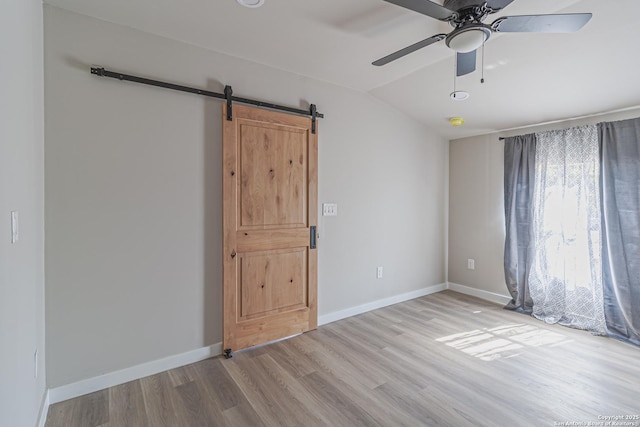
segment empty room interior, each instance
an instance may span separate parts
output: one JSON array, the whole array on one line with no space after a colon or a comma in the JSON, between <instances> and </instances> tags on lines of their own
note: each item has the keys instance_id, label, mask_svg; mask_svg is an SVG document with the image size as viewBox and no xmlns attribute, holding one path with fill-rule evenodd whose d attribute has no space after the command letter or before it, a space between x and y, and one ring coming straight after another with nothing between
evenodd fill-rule
<instances>
[{"instance_id":1,"label":"empty room interior","mask_svg":"<svg viewBox=\"0 0 640 427\"><path fill-rule=\"evenodd\" d=\"M231 426L640 426L640 88L638 52L640 4L637 0L351 0L194 0L183 2L144 0L5 0L0 7L3 87L0 122L0 427Z\"/></svg>"}]
</instances>

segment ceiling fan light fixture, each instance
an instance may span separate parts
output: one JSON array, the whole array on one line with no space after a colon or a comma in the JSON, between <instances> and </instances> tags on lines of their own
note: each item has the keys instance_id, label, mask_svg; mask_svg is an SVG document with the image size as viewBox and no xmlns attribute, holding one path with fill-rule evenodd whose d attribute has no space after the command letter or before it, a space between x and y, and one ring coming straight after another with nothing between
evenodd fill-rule
<instances>
[{"instance_id":1,"label":"ceiling fan light fixture","mask_svg":"<svg viewBox=\"0 0 640 427\"><path fill-rule=\"evenodd\" d=\"M484 42L489 39L491 33L490 29L481 24L475 25L468 25L455 30L448 35L446 39L446 43L448 47L460 53L466 53L474 51L483 45Z\"/></svg>"},{"instance_id":2,"label":"ceiling fan light fixture","mask_svg":"<svg viewBox=\"0 0 640 427\"><path fill-rule=\"evenodd\" d=\"M265 0L235 0L241 5L250 8L257 8L263 5Z\"/></svg>"}]
</instances>

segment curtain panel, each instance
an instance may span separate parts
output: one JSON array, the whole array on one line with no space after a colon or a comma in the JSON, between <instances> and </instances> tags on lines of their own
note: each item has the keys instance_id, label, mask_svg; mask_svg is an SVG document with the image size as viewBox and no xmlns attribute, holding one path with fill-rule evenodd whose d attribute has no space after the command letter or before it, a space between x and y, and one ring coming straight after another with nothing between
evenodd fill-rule
<instances>
[{"instance_id":1,"label":"curtain panel","mask_svg":"<svg viewBox=\"0 0 640 427\"><path fill-rule=\"evenodd\" d=\"M532 260L533 251L531 245L533 214L532 204L535 176L535 165L536 139L535 133L521 136L510 137L505 139L504 159L504 198L506 230L506 236L504 254L504 267L506 284L512 299L505 308L529 314L532 312L533 304L529 291L528 278Z\"/></svg>"},{"instance_id":2,"label":"curtain panel","mask_svg":"<svg viewBox=\"0 0 640 427\"><path fill-rule=\"evenodd\" d=\"M605 319L608 334L619 339L640 345L640 118L622 121L598 124L601 161L602 233L602 269Z\"/></svg>"},{"instance_id":3,"label":"curtain panel","mask_svg":"<svg viewBox=\"0 0 640 427\"><path fill-rule=\"evenodd\" d=\"M505 138L504 163L504 186L506 235L504 259L505 280L512 299L505 308L531 314L541 319L602 333L640 346L640 118L597 124L597 153L595 165L590 165L594 144L593 127L587 127ZM573 265L567 270L566 255L573 252ZM576 152L582 158L588 150L589 160L577 159ZM581 228L582 238L574 232ZM549 205L558 205L545 213ZM557 150L565 150L560 158Z\"/></svg>"},{"instance_id":4,"label":"curtain panel","mask_svg":"<svg viewBox=\"0 0 640 427\"><path fill-rule=\"evenodd\" d=\"M533 303L533 316L548 323L557 323L601 335L606 333L603 306L602 278L600 258L601 246L601 220L599 178L599 148L597 127L594 125L537 133L535 184L532 204L534 208L533 225L533 258L528 280L529 290Z\"/></svg>"}]
</instances>

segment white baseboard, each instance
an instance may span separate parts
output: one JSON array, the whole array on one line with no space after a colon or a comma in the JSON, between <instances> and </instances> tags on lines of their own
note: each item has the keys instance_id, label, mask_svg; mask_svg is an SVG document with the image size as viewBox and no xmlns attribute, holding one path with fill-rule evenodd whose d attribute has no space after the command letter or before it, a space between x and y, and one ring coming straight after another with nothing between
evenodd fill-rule
<instances>
[{"instance_id":1,"label":"white baseboard","mask_svg":"<svg viewBox=\"0 0 640 427\"><path fill-rule=\"evenodd\" d=\"M48 398L48 404L54 404L66 400L135 380L159 373L168 370L180 367L222 354L222 343L218 343L211 346L198 349L187 352L134 366L77 382L49 389Z\"/></svg>"},{"instance_id":2,"label":"white baseboard","mask_svg":"<svg viewBox=\"0 0 640 427\"><path fill-rule=\"evenodd\" d=\"M159 373L168 370L183 366L222 354L222 343L218 343L211 346L149 362L73 383L49 389L46 398L46 407L53 404L94 392ZM438 292L447 289L447 284L443 283L411 292L379 300L347 309L327 314L319 317L319 324L321 325L386 306Z\"/></svg>"},{"instance_id":3,"label":"white baseboard","mask_svg":"<svg viewBox=\"0 0 640 427\"><path fill-rule=\"evenodd\" d=\"M210 358L222 354L222 342L210 346L138 365L66 385L49 389L44 396L38 426L43 427L46 420L49 405L53 404L135 380ZM511 297L469 287L450 282L427 287L414 291L394 296L319 316L318 324L322 325L387 306L439 292L448 289L504 305L510 301Z\"/></svg>"},{"instance_id":4,"label":"white baseboard","mask_svg":"<svg viewBox=\"0 0 640 427\"><path fill-rule=\"evenodd\" d=\"M346 318L380 308L417 298L445 290L448 285L444 283L424 288L418 290L378 300L368 303L345 309L319 316L318 322L319 326Z\"/></svg>"},{"instance_id":5,"label":"white baseboard","mask_svg":"<svg viewBox=\"0 0 640 427\"><path fill-rule=\"evenodd\" d=\"M505 305L511 301L511 297L509 296L495 293L479 289L473 288L455 283L449 282L447 285L447 289L482 299L499 304Z\"/></svg>"},{"instance_id":6,"label":"white baseboard","mask_svg":"<svg viewBox=\"0 0 640 427\"><path fill-rule=\"evenodd\" d=\"M48 411L50 405L49 396L49 390L45 390L39 412L39 418L38 418L36 426L39 427L45 427L46 419L47 419Z\"/></svg>"}]
</instances>

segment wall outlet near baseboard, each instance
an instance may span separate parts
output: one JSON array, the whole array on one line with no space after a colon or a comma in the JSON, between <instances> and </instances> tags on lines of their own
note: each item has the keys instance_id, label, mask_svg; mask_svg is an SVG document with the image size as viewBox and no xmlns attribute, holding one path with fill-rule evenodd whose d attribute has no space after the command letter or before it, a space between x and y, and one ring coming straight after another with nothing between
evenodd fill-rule
<instances>
[{"instance_id":1,"label":"wall outlet near baseboard","mask_svg":"<svg viewBox=\"0 0 640 427\"><path fill-rule=\"evenodd\" d=\"M376 272L378 280L379 278L380 280L383 276L383 268L382 266L378 266Z\"/></svg>"},{"instance_id":2,"label":"wall outlet near baseboard","mask_svg":"<svg viewBox=\"0 0 640 427\"><path fill-rule=\"evenodd\" d=\"M468 259L467 262L467 268L470 270L475 270L475 260L473 259Z\"/></svg>"}]
</instances>

